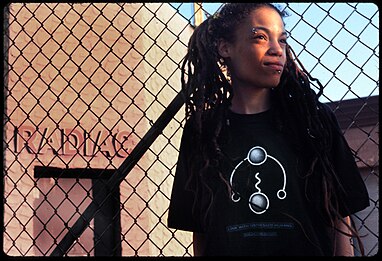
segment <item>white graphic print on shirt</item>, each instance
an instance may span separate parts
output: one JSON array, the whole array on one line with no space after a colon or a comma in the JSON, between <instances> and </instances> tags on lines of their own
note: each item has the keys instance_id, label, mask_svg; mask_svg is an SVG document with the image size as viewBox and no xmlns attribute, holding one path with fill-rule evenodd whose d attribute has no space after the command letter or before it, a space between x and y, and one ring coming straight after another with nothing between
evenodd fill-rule
<instances>
[{"instance_id":1,"label":"white graphic print on shirt","mask_svg":"<svg viewBox=\"0 0 382 261\"><path fill-rule=\"evenodd\" d=\"M236 166L232 172L230 178L230 184L232 188L234 181L234 176L238 168L244 163L248 161L252 165L259 166L265 163L269 158L277 163L281 170L283 175L283 187L277 192L277 196L280 200L285 199L286 195L285 186L286 188L286 173L284 168L282 164L274 157L268 154L266 150L259 146L255 146L248 151L247 157L238 164ZM248 202L250 210L256 214L263 214L269 207L269 200L266 194L262 193L260 186L261 181L260 172L258 172L254 175L257 181L255 185L256 191L250 195ZM232 190L231 198L233 202L238 202L241 198L240 193L239 193L233 189Z\"/></svg>"}]
</instances>

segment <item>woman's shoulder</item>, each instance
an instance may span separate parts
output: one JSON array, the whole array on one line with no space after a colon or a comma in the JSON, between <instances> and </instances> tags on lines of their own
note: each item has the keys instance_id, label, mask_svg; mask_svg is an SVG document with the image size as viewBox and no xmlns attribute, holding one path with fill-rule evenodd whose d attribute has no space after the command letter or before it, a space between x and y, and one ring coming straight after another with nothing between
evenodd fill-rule
<instances>
[{"instance_id":1,"label":"woman's shoulder","mask_svg":"<svg viewBox=\"0 0 382 261\"><path fill-rule=\"evenodd\" d=\"M325 103L321 103L320 101L317 106L319 111L319 115L322 117L327 118L330 125L335 128L338 129L339 129L339 125L335 113L329 105ZM327 127L329 127L328 125Z\"/></svg>"},{"instance_id":2,"label":"woman's shoulder","mask_svg":"<svg viewBox=\"0 0 382 261\"><path fill-rule=\"evenodd\" d=\"M330 106L326 103L319 102L317 106L319 110L326 114L331 116L335 116L334 112Z\"/></svg>"}]
</instances>

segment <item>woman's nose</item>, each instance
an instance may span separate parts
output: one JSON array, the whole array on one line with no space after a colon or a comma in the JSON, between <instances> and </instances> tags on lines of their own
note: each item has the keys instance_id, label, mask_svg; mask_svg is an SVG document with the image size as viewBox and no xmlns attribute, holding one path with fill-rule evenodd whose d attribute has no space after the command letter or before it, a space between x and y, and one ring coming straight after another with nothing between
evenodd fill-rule
<instances>
[{"instance_id":1,"label":"woman's nose","mask_svg":"<svg viewBox=\"0 0 382 261\"><path fill-rule=\"evenodd\" d=\"M281 56L283 53L283 49L279 42L280 41L270 41L269 44L269 48L268 53L271 55Z\"/></svg>"}]
</instances>

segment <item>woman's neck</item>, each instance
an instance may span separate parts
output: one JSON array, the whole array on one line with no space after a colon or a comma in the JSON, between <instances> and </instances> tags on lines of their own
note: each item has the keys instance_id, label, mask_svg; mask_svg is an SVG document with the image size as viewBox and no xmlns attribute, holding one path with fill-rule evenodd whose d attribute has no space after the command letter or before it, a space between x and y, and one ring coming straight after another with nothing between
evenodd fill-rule
<instances>
[{"instance_id":1,"label":"woman's neck","mask_svg":"<svg viewBox=\"0 0 382 261\"><path fill-rule=\"evenodd\" d=\"M270 109L270 89L266 88L234 88L234 93L232 101L231 110L236 113L243 114L254 114L266 111L266 110Z\"/></svg>"}]
</instances>

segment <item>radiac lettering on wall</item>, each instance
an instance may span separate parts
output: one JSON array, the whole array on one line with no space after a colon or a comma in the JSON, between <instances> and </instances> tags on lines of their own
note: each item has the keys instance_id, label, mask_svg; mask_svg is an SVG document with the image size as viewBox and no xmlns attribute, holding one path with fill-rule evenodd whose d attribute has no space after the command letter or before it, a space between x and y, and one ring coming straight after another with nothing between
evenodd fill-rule
<instances>
[{"instance_id":1,"label":"radiac lettering on wall","mask_svg":"<svg viewBox=\"0 0 382 261\"><path fill-rule=\"evenodd\" d=\"M22 125L14 128L14 149L15 153L26 152L30 154L42 154L53 153L54 155L67 156L78 154L85 156L94 157L101 153L108 157L124 157L128 156L129 152L127 145L133 146L133 142L128 142L131 134L130 132L123 130L118 132L112 133L108 130L94 130L90 132L76 128L57 128L47 127L43 128L27 125Z\"/></svg>"}]
</instances>

